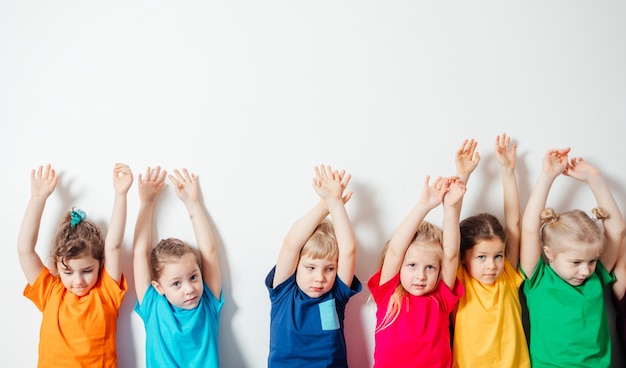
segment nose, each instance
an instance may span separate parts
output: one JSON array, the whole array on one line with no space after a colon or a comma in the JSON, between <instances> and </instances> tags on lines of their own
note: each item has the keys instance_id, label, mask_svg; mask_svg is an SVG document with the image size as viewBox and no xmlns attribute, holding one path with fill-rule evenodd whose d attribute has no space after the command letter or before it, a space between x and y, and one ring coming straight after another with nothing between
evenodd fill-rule
<instances>
[{"instance_id":1,"label":"nose","mask_svg":"<svg viewBox=\"0 0 626 368\"><path fill-rule=\"evenodd\" d=\"M314 280L317 282L322 282L324 279L324 275L322 271L320 270L318 270L314 275Z\"/></svg>"},{"instance_id":2,"label":"nose","mask_svg":"<svg viewBox=\"0 0 626 368\"><path fill-rule=\"evenodd\" d=\"M488 258L486 263L486 267L489 269L495 269L495 262L493 258Z\"/></svg>"},{"instance_id":3,"label":"nose","mask_svg":"<svg viewBox=\"0 0 626 368\"><path fill-rule=\"evenodd\" d=\"M424 271L425 270L418 269L416 272L415 278L420 281L425 280L426 277L424 276L426 275Z\"/></svg>"},{"instance_id":4,"label":"nose","mask_svg":"<svg viewBox=\"0 0 626 368\"><path fill-rule=\"evenodd\" d=\"M184 282L183 289L185 294L192 294L194 290L193 285L189 284L191 283L186 282L185 284Z\"/></svg>"}]
</instances>

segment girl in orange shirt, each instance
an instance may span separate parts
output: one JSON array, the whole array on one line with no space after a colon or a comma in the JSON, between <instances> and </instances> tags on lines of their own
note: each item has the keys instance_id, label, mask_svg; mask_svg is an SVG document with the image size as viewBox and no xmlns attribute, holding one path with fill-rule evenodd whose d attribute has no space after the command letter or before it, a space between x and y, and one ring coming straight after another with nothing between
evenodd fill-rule
<instances>
[{"instance_id":1,"label":"girl in orange shirt","mask_svg":"<svg viewBox=\"0 0 626 368\"><path fill-rule=\"evenodd\" d=\"M55 189L58 179L54 169L49 165L31 171L31 196L23 219L18 237L18 255L21 266L28 283L23 294L33 301L42 314L38 367L117 367L116 342L116 320L127 286L121 271L121 249L126 221L127 193L133 181L132 172L126 164L116 164L113 173L115 196L113 211L106 239L97 225L88 219L85 212L79 209L73 209L66 214L53 239L50 255L52 262L50 269L45 266L35 250L42 215L47 199Z\"/></svg>"}]
</instances>

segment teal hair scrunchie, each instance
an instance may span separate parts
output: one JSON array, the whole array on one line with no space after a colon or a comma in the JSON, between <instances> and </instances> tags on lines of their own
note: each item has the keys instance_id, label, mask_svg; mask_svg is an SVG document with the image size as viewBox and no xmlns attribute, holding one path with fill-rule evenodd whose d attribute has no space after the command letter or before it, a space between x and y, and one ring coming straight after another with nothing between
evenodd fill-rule
<instances>
[{"instance_id":1,"label":"teal hair scrunchie","mask_svg":"<svg viewBox=\"0 0 626 368\"><path fill-rule=\"evenodd\" d=\"M74 227L87 218L86 214L83 210L79 209L74 209L70 212L71 220L71 227Z\"/></svg>"}]
</instances>

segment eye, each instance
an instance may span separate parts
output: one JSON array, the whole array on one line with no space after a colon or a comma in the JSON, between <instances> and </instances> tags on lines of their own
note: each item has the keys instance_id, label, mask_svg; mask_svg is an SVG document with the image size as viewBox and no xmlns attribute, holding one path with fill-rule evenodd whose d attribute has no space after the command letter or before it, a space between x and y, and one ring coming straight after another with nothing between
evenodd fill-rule
<instances>
[{"instance_id":1,"label":"eye","mask_svg":"<svg viewBox=\"0 0 626 368\"><path fill-rule=\"evenodd\" d=\"M326 271L328 272L332 272L336 269L333 267L329 267L325 269L327 270Z\"/></svg>"},{"instance_id":2,"label":"eye","mask_svg":"<svg viewBox=\"0 0 626 368\"><path fill-rule=\"evenodd\" d=\"M198 275L195 275L195 274L191 276L190 280L192 281L196 281L198 279Z\"/></svg>"},{"instance_id":3,"label":"eye","mask_svg":"<svg viewBox=\"0 0 626 368\"><path fill-rule=\"evenodd\" d=\"M93 269L87 269L82 271L84 272L82 273L89 273L93 272Z\"/></svg>"},{"instance_id":4,"label":"eye","mask_svg":"<svg viewBox=\"0 0 626 368\"><path fill-rule=\"evenodd\" d=\"M69 270L65 270L62 272L66 275L71 275L72 273L73 272Z\"/></svg>"},{"instance_id":5,"label":"eye","mask_svg":"<svg viewBox=\"0 0 626 368\"><path fill-rule=\"evenodd\" d=\"M575 265L578 265L582 262L578 261L573 261L571 262Z\"/></svg>"},{"instance_id":6,"label":"eye","mask_svg":"<svg viewBox=\"0 0 626 368\"><path fill-rule=\"evenodd\" d=\"M499 254L494 258L498 259L502 259L503 257L503 255Z\"/></svg>"},{"instance_id":7,"label":"eye","mask_svg":"<svg viewBox=\"0 0 626 368\"><path fill-rule=\"evenodd\" d=\"M308 270L312 270L311 271L315 269L315 267L311 266L306 266L304 267Z\"/></svg>"},{"instance_id":8,"label":"eye","mask_svg":"<svg viewBox=\"0 0 626 368\"><path fill-rule=\"evenodd\" d=\"M415 263L411 263L407 265L408 267L413 268L415 267Z\"/></svg>"},{"instance_id":9,"label":"eye","mask_svg":"<svg viewBox=\"0 0 626 368\"><path fill-rule=\"evenodd\" d=\"M435 270L436 268L436 267L432 265L429 265L425 268L428 270Z\"/></svg>"},{"instance_id":10,"label":"eye","mask_svg":"<svg viewBox=\"0 0 626 368\"><path fill-rule=\"evenodd\" d=\"M591 265L592 265L596 264L597 260L593 260L588 263Z\"/></svg>"},{"instance_id":11,"label":"eye","mask_svg":"<svg viewBox=\"0 0 626 368\"><path fill-rule=\"evenodd\" d=\"M172 283L172 286L175 287L179 287L181 283L178 281L176 281Z\"/></svg>"},{"instance_id":12,"label":"eye","mask_svg":"<svg viewBox=\"0 0 626 368\"><path fill-rule=\"evenodd\" d=\"M478 258L477 259L481 260L485 260L486 259L485 255L480 255L476 257Z\"/></svg>"}]
</instances>

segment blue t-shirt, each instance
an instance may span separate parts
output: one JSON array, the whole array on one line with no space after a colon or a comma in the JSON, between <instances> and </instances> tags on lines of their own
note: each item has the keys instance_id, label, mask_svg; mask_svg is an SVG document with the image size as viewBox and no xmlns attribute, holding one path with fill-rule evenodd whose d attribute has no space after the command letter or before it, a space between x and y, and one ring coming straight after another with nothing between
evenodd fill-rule
<instances>
[{"instance_id":1,"label":"blue t-shirt","mask_svg":"<svg viewBox=\"0 0 626 368\"><path fill-rule=\"evenodd\" d=\"M331 291L318 298L312 298L308 296L297 286L295 273L281 284L273 288L274 266L267 276L265 282L269 292L271 303L270 340L270 349L268 361L268 367L272 368L281 367L297 368L312 367L316 368L331 367L347 367L347 355L344 334L344 321L345 307L350 298L363 289L361 284L355 275L350 288L337 277Z\"/></svg>"},{"instance_id":2,"label":"blue t-shirt","mask_svg":"<svg viewBox=\"0 0 626 368\"><path fill-rule=\"evenodd\" d=\"M219 300L214 297L207 285L203 282L204 288L203 294L198 306L192 310L181 309L170 304L164 295L160 295L152 286L148 287L141 304L136 303L135 310L143 320L146 332L146 368L175 367L219 367L218 350L218 339L219 317L224 301L222 294Z\"/></svg>"}]
</instances>

